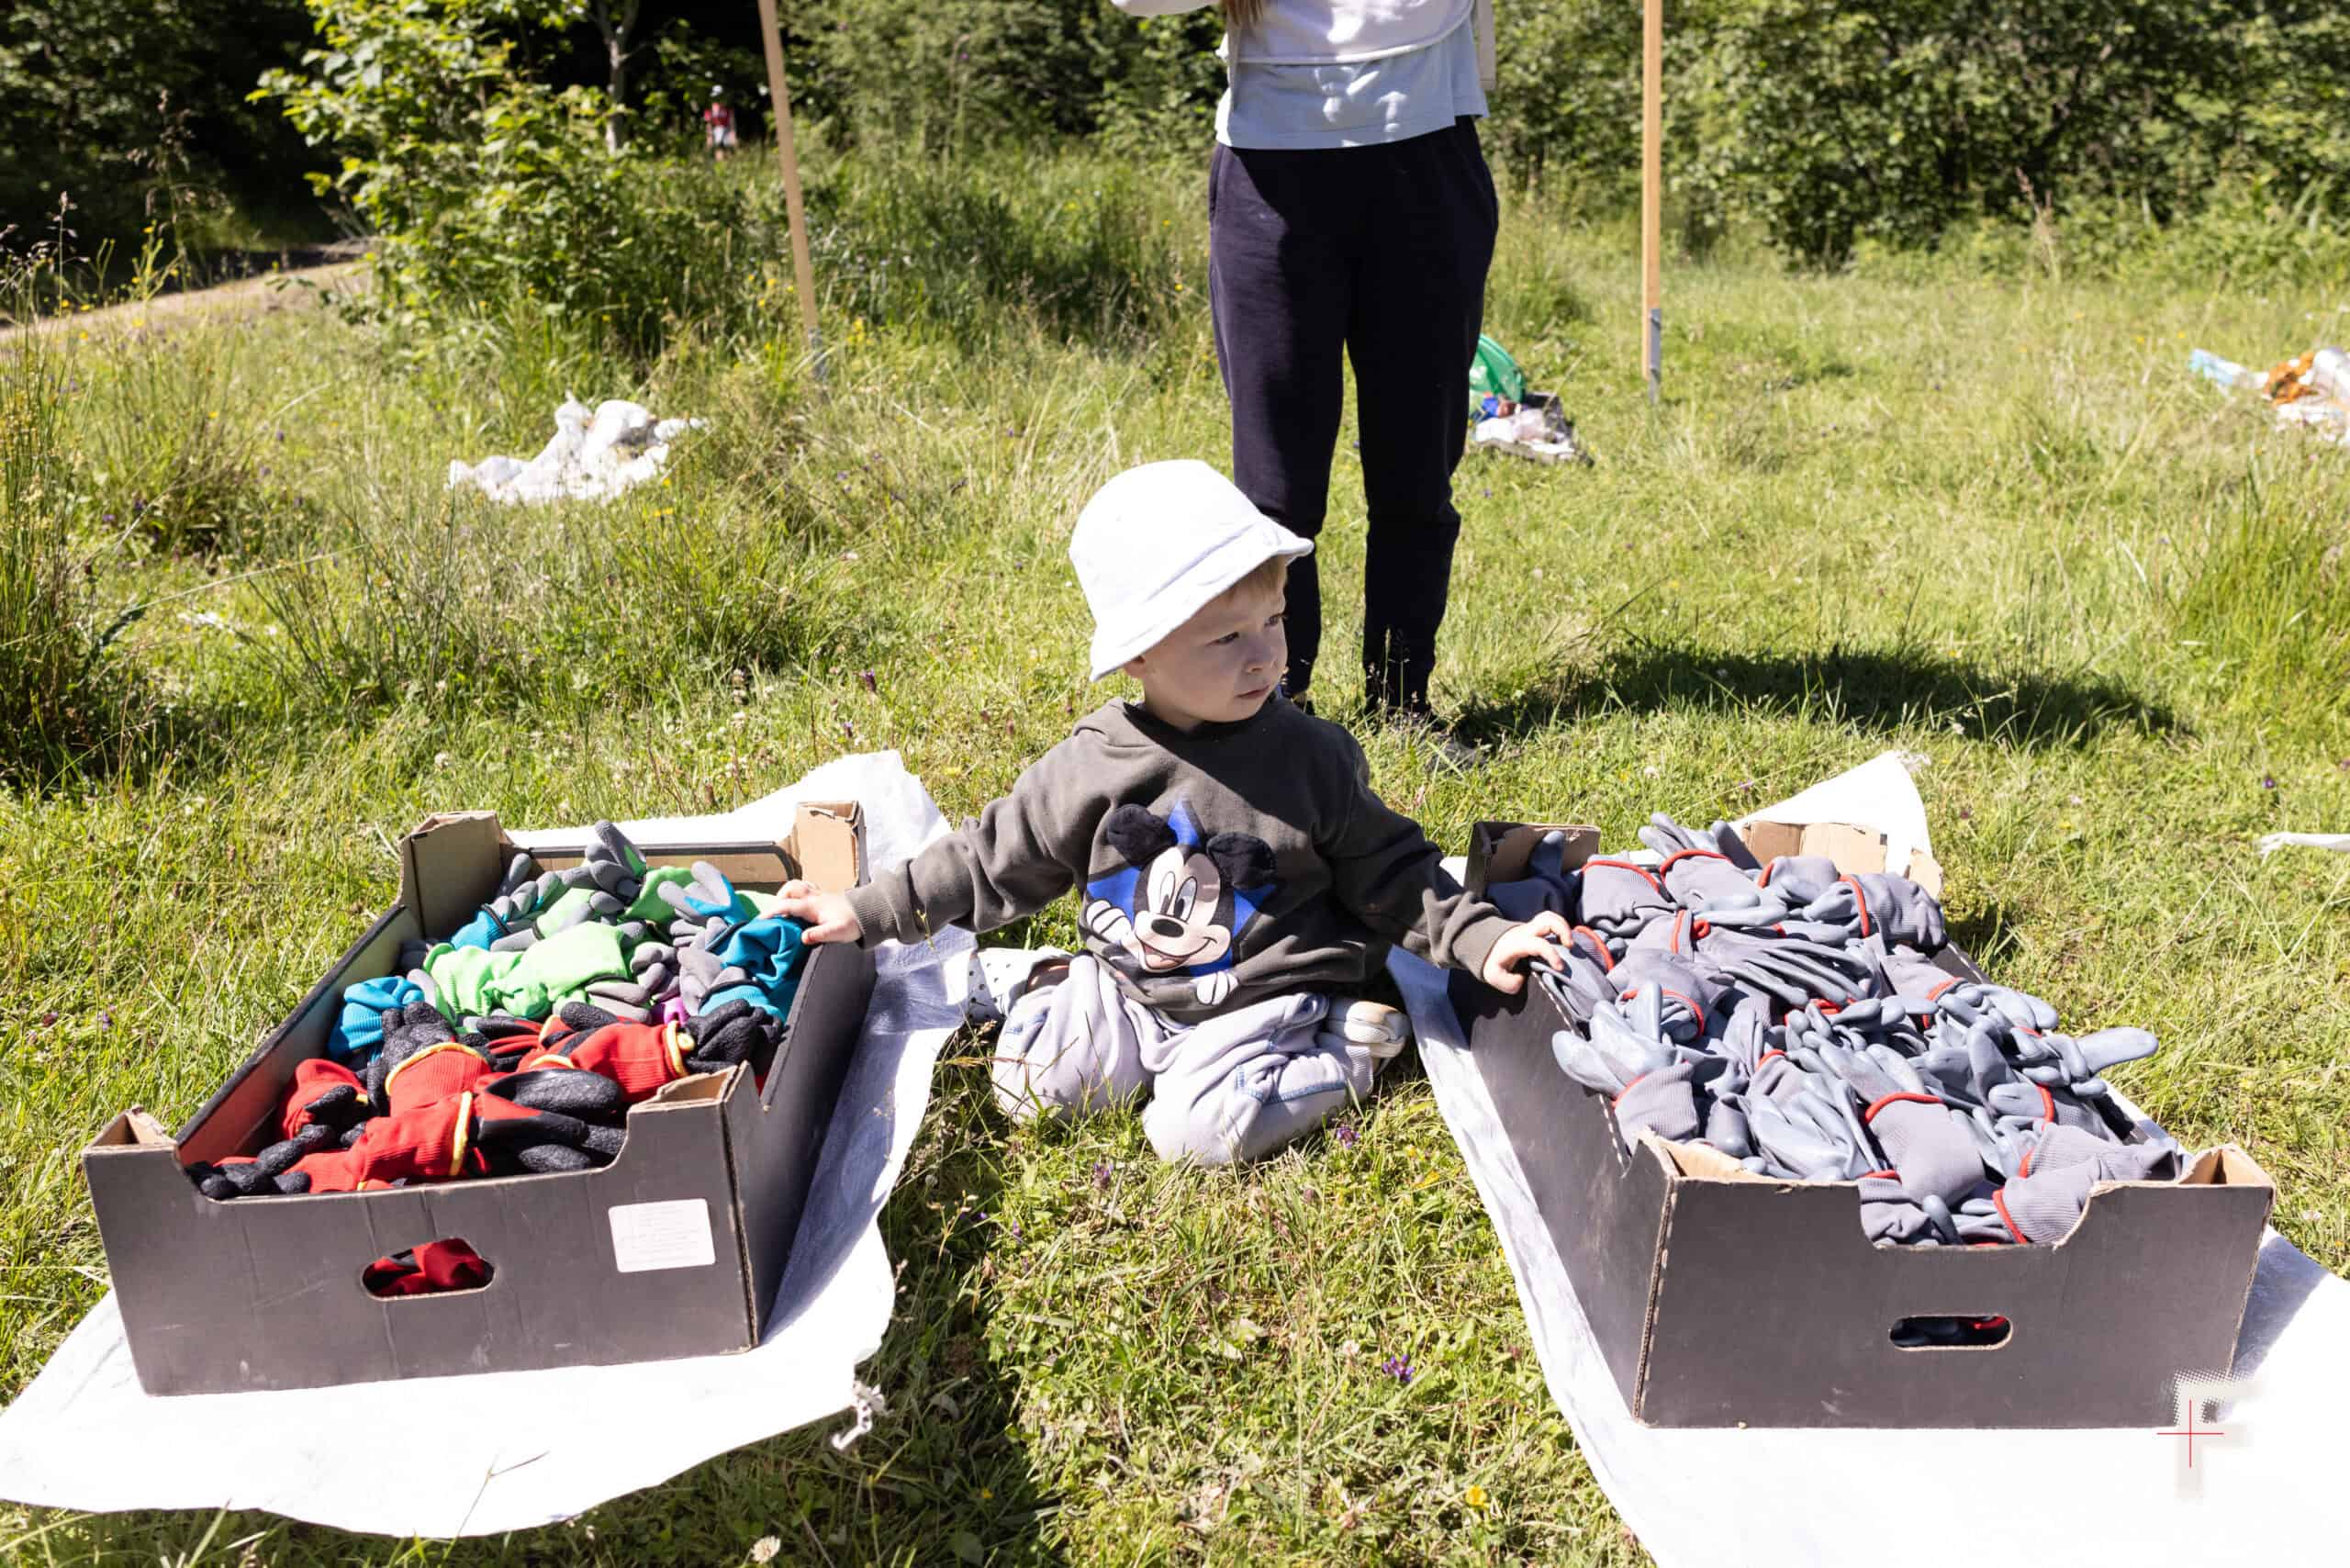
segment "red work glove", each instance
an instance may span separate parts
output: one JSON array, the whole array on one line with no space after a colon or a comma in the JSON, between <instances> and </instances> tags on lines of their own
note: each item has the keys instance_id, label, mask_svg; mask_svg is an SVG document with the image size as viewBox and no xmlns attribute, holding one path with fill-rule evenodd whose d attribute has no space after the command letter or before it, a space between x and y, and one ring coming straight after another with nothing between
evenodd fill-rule
<instances>
[{"instance_id":1,"label":"red work glove","mask_svg":"<svg viewBox=\"0 0 2350 1568\"><path fill-rule=\"evenodd\" d=\"M374 1114L360 1081L348 1068L326 1058L313 1058L300 1063L282 1102L278 1123L283 1137L250 1157L237 1157L216 1164L201 1163L189 1166L189 1174L206 1196L224 1200L278 1189L278 1180L307 1156L337 1148L342 1136Z\"/></svg>"},{"instance_id":2,"label":"red work glove","mask_svg":"<svg viewBox=\"0 0 2350 1568\"><path fill-rule=\"evenodd\" d=\"M639 1102L678 1079L745 1062L780 1037L780 1022L745 1002L734 1001L677 1025L626 1024L586 1003L565 1003L542 1031L542 1051L522 1058L520 1070L569 1066L597 1072L620 1083L629 1103Z\"/></svg>"},{"instance_id":3,"label":"red work glove","mask_svg":"<svg viewBox=\"0 0 2350 1568\"><path fill-rule=\"evenodd\" d=\"M376 1260L364 1271L363 1278L368 1291L377 1295L413 1295L476 1288L488 1283L493 1272L489 1264L462 1240L432 1241Z\"/></svg>"}]
</instances>

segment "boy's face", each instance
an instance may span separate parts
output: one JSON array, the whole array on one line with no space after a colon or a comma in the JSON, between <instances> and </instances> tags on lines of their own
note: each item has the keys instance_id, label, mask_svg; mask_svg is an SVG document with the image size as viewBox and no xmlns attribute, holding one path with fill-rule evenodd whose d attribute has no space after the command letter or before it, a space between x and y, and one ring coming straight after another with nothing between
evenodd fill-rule
<instances>
[{"instance_id":1,"label":"boy's face","mask_svg":"<svg viewBox=\"0 0 2350 1568\"><path fill-rule=\"evenodd\" d=\"M1286 671L1285 591L1279 583L1259 590L1244 586L1205 607L1163 641L1124 666L1144 685L1145 706L1158 718L1181 729L1246 719L1259 711Z\"/></svg>"}]
</instances>

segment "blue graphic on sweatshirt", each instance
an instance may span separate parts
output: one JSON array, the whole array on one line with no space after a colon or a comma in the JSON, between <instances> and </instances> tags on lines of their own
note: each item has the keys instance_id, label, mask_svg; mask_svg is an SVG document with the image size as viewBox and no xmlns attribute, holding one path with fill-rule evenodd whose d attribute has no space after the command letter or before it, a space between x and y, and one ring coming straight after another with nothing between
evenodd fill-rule
<instances>
[{"instance_id":1,"label":"blue graphic on sweatshirt","mask_svg":"<svg viewBox=\"0 0 2350 1568\"><path fill-rule=\"evenodd\" d=\"M1179 801L1166 818L1132 802L1115 808L1104 822L1103 837L1123 864L1088 882L1080 924L1107 959L1140 980L1188 973L1201 1005L1220 1003L1238 984L1232 972L1238 938L1278 887L1271 846L1254 835L1232 833L1203 835L1185 802Z\"/></svg>"}]
</instances>

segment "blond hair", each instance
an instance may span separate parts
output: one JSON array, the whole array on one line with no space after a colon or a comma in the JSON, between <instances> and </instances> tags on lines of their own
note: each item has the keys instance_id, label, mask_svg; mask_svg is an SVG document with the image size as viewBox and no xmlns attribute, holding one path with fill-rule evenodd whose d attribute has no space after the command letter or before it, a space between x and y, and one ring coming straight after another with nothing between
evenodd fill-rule
<instances>
[{"instance_id":1,"label":"blond hair","mask_svg":"<svg viewBox=\"0 0 2350 1568\"><path fill-rule=\"evenodd\" d=\"M1214 602L1218 605L1246 597L1268 596L1285 590L1286 576L1292 558L1282 554L1268 558L1219 595Z\"/></svg>"},{"instance_id":2,"label":"blond hair","mask_svg":"<svg viewBox=\"0 0 2350 1568\"><path fill-rule=\"evenodd\" d=\"M1218 7L1228 31L1237 31L1251 26L1261 17L1265 0L1218 0Z\"/></svg>"}]
</instances>

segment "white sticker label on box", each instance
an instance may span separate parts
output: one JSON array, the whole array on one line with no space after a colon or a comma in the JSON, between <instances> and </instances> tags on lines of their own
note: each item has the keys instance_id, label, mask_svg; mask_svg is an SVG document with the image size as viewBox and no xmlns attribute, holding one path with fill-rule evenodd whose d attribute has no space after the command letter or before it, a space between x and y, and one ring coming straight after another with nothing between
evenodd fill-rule
<instances>
[{"instance_id":1,"label":"white sticker label on box","mask_svg":"<svg viewBox=\"0 0 2350 1568\"><path fill-rule=\"evenodd\" d=\"M708 1201L698 1198L615 1206L609 1211L616 1271L632 1272L708 1266L716 1261Z\"/></svg>"}]
</instances>

